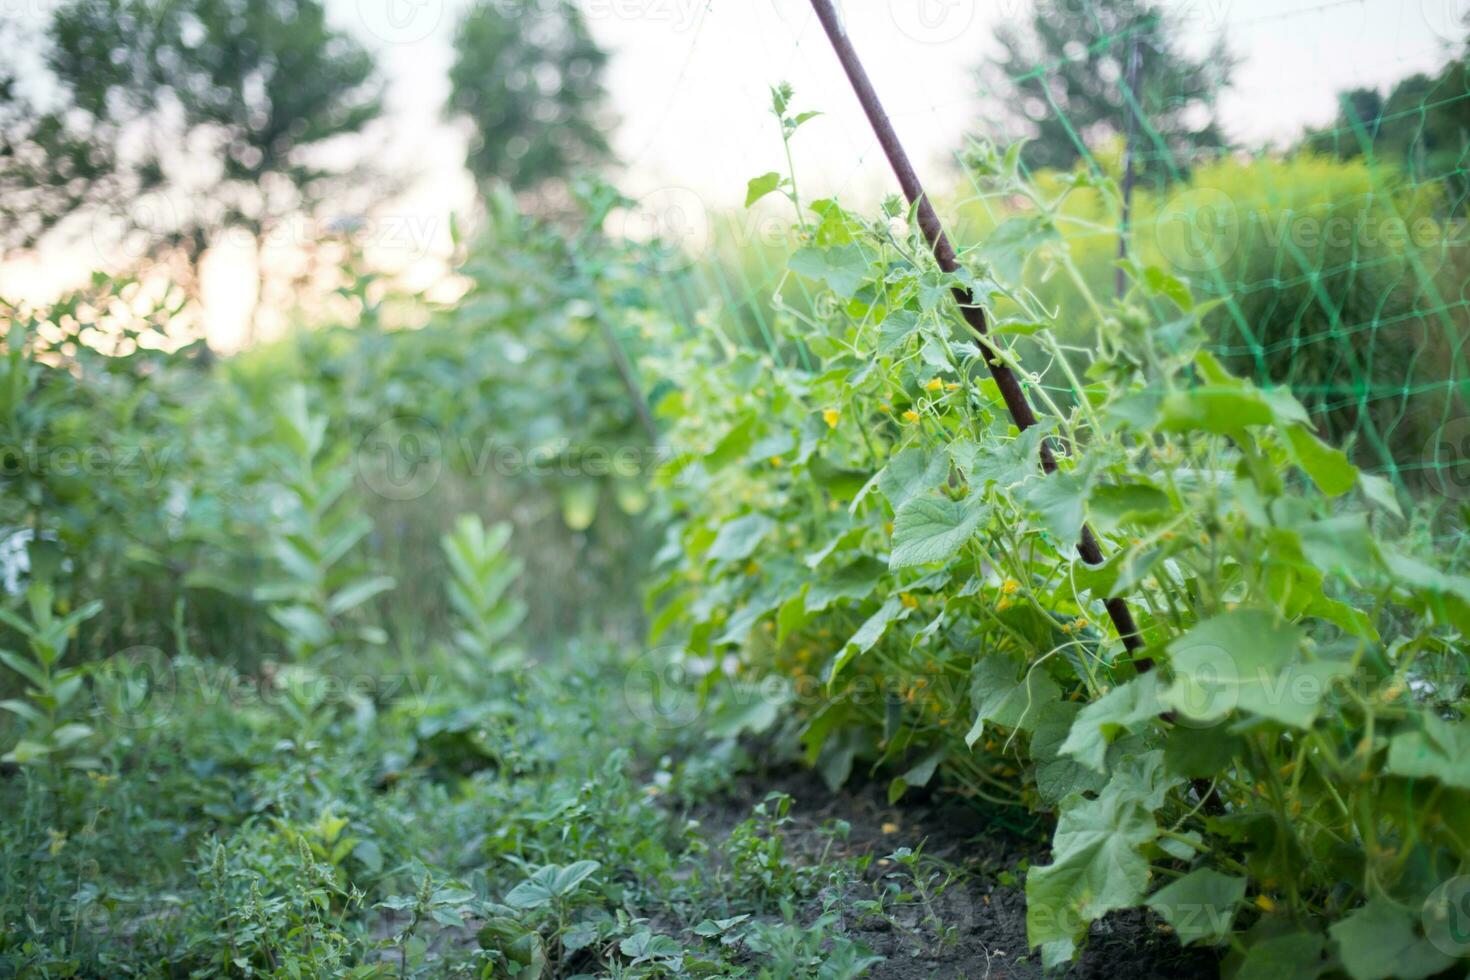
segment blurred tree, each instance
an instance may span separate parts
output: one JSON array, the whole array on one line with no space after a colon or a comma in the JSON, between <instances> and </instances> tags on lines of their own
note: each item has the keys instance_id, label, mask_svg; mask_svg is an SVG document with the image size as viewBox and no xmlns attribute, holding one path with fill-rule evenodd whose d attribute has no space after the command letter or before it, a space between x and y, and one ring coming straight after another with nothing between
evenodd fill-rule
<instances>
[{"instance_id":1,"label":"blurred tree","mask_svg":"<svg viewBox=\"0 0 1470 980\"><path fill-rule=\"evenodd\" d=\"M382 87L372 55L356 41L328 25L319 0L63 0L43 24L35 75L15 65L0 71L0 247L32 247L74 215L91 227L92 240L112 258L117 254L185 256L191 266L224 232L243 231L258 245L287 219L369 192L386 177L371 166L372 155L349 141L382 114Z\"/></svg>"},{"instance_id":2,"label":"blurred tree","mask_svg":"<svg viewBox=\"0 0 1470 980\"><path fill-rule=\"evenodd\" d=\"M1365 157L1403 167L1416 182L1448 180L1457 199L1465 193L1464 161L1470 149L1470 44L1461 56L1450 61L1436 74L1415 73L1391 85L1386 96L1376 89L1357 88L1339 94L1339 113L1331 126L1321 130L1308 129L1302 144L1308 149L1345 159Z\"/></svg>"},{"instance_id":3,"label":"blurred tree","mask_svg":"<svg viewBox=\"0 0 1470 980\"><path fill-rule=\"evenodd\" d=\"M1186 171L1196 150L1222 147L1226 141L1216 119L1215 103L1218 92L1229 83L1234 60L1223 40L1216 42L1205 58L1194 58L1185 51L1180 40L1184 22L1152 0L1039 0L1031 19L1022 26L1006 25L996 32L1005 54L980 70L982 95L1001 99L1006 120L1031 139L1022 157L1029 166L1068 169L1083 155L1079 140L1089 151L1127 131L1130 113L1143 112L1137 126L1139 171L1161 177L1172 165ZM1136 43L1140 65L1137 103L1126 94L1129 60ZM1162 141L1168 152L1159 149L1154 134Z\"/></svg>"},{"instance_id":4,"label":"blurred tree","mask_svg":"<svg viewBox=\"0 0 1470 980\"><path fill-rule=\"evenodd\" d=\"M450 117L467 119L475 131L467 163L478 180L501 178L517 191L536 191L549 181L561 181L583 168L592 168L610 161L603 77L607 56L589 35L582 13L572 0L479 0L460 20L454 43L456 57L451 73Z\"/></svg>"}]
</instances>

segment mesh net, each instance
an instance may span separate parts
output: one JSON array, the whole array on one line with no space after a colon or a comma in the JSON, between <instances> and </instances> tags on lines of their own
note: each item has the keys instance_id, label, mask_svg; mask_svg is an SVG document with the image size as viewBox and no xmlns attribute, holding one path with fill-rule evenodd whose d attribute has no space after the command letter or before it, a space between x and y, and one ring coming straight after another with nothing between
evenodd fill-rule
<instances>
[{"instance_id":1,"label":"mesh net","mask_svg":"<svg viewBox=\"0 0 1470 980\"><path fill-rule=\"evenodd\" d=\"M1438 68L1406 72L1384 86L1342 92L1336 119L1270 150L1183 146L1144 102L1158 23L1147 20L1094 38L1087 53L1127 67L1099 93L1117 109L1101 133L1097 118L1074 119L1058 90L1083 56L1007 66L1005 79L991 88L1044 102L1036 118L1069 134L1076 160L1064 169L1027 167L1028 177L1048 196L1070 189L1057 226L1077 275L1059 275L1044 261L1027 264L1027 285L1074 328L1064 341L1080 361L1090 356L1090 326L1102 312L1096 300L1114 295L1121 241L1130 260L1170 270L1213 307L1206 320L1210 348L1236 372L1267 386L1288 386L1307 408L1325 437L1417 499L1436 503L1470 498L1470 379L1464 346L1470 322L1470 261L1465 250L1470 144L1470 80L1463 41L1442 41ZM779 337L775 313L784 305L800 311L812 300L802 280L785 270L786 241L755 226L749 216L715 218L700 258L657 286L681 322L692 325L714 305L728 322L745 326L749 341L785 358L805 356L798 337ZM1025 214L1025 205L985 189L962 165L925 174L958 247L1001 262L1007 220ZM961 136L967 100L937 82L928 103L889 102L901 131L913 132L921 122ZM1343 4L1326 2L1252 19L1253 30L1308 35ZM832 62L823 37L788 13L779 26L798 36L797 59ZM1130 168L1128 201L1075 186L1077 173L1121 175ZM1077 396L1061 373L1040 361L1032 365L1059 404ZM856 144L854 173L882 160L866 131L842 136ZM696 30L684 71L698 70L700 48L715 42ZM1098 0L1075 0L1076 15L1105 20ZM811 100L851 102L851 93L817 87ZM873 48L862 52L872 70L889 55ZM749 146L729 154L738 162L752 160ZM1160 305L1159 323L1172 312Z\"/></svg>"}]
</instances>

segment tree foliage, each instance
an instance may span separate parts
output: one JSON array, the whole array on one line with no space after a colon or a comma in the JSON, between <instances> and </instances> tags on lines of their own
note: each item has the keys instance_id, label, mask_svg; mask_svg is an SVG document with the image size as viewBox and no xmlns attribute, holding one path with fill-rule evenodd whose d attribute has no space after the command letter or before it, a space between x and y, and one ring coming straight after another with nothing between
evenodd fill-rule
<instances>
[{"instance_id":1,"label":"tree foliage","mask_svg":"<svg viewBox=\"0 0 1470 980\"><path fill-rule=\"evenodd\" d=\"M143 0L72 0L56 7L42 29L43 70L35 82L14 70L0 77L0 216L6 229L0 246L31 247L75 213L88 215L99 249L114 244L97 240L97 228L110 226L149 252L180 250L195 259L227 229L241 228L258 239L293 213L309 212L367 185L366 152L345 146L342 139L358 135L382 113L382 87L372 55L353 38L329 25L318 0L178 0L163 5Z\"/></svg>"},{"instance_id":2,"label":"tree foliage","mask_svg":"<svg viewBox=\"0 0 1470 980\"><path fill-rule=\"evenodd\" d=\"M1229 82L1234 58L1221 40L1202 58L1188 53L1181 41L1183 20L1150 0L1040 0L1030 21L1022 26L1008 25L997 31L1004 54L981 71L982 94L1000 97L1008 117L1031 140L1023 157L1028 166L1066 169L1110 138L1126 132L1134 113L1141 170L1167 174L1170 163L1185 170L1194 151L1222 147L1226 141L1214 112L1216 96ZM1136 45L1139 63L1137 92L1130 92L1128 67Z\"/></svg>"},{"instance_id":3,"label":"tree foliage","mask_svg":"<svg viewBox=\"0 0 1470 980\"><path fill-rule=\"evenodd\" d=\"M532 190L545 183L610 161L603 77L607 56L590 35L580 9L567 0L507 5L503 0L482 0L464 14L454 40L455 62L451 70L450 116L468 120L474 132L467 163L477 179L501 178L517 191Z\"/></svg>"}]
</instances>

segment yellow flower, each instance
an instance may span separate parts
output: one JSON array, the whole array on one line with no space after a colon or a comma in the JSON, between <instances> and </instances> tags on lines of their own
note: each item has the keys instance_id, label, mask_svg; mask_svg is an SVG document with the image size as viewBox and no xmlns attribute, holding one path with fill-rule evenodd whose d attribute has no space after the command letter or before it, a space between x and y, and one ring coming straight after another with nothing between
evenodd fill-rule
<instances>
[{"instance_id":1,"label":"yellow flower","mask_svg":"<svg viewBox=\"0 0 1470 980\"><path fill-rule=\"evenodd\" d=\"M770 464L774 467L779 468L784 464L781 456L774 456L770 458Z\"/></svg>"},{"instance_id":2,"label":"yellow flower","mask_svg":"<svg viewBox=\"0 0 1470 980\"><path fill-rule=\"evenodd\" d=\"M901 603L905 607L911 609L917 608L919 604L918 600L909 593L905 592L900 594Z\"/></svg>"},{"instance_id":3,"label":"yellow flower","mask_svg":"<svg viewBox=\"0 0 1470 980\"><path fill-rule=\"evenodd\" d=\"M898 823L886 822L881 825L881 830L883 834L888 835L894 834L898 832L899 828Z\"/></svg>"},{"instance_id":4,"label":"yellow flower","mask_svg":"<svg viewBox=\"0 0 1470 980\"><path fill-rule=\"evenodd\" d=\"M1075 628L1079 630L1085 628L1089 625L1089 621L1084 617L1079 617L1074 624Z\"/></svg>"},{"instance_id":5,"label":"yellow flower","mask_svg":"<svg viewBox=\"0 0 1470 980\"><path fill-rule=\"evenodd\" d=\"M932 379L924 385L924 389L929 392L937 392L943 389L944 385L943 381L937 377Z\"/></svg>"},{"instance_id":6,"label":"yellow flower","mask_svg":"<svg viewBox=\"0 0 1470 980\"><path fill-rule=\"evenodd\" d=\"M949 382L944 385L945 391L957 391L962 386L957 382Z\"/></svg>"},{"instance_id":7,"label":"yellow flower","mask_svg":"<svg viewBox=\"0 0 1470 980\"><path fill-rule=\"evenodd\" d=\"M915 423L919 421L920 417L918 413L912 409L904 411L902 418L909 423Z\"/></svg>"},{"instance_id":8,"label":"yellow flower","mask_svg":"<svg viewBox=\"0 0 1470 980\"><path fill-rule=\"evenodd\" d=\"M1002 585L1002 592L1006 595L1011 595L1017 592L1020 586L1019 582L1012 578L1006 578Z\"/></svg>"},{"instance_id":9,"label":"yellow flower","mask_svg":"<svg viewBox=\"0 0 1470 980\"><path fill-rule=\"evenodd\" d=\"M835 428L838 424L840 417L840 411L836 408L828 408L822 411L822 416L829 428Z\"/></svg>"},{"instance_id":10,"label":"yellow flower","mask_svg":"<svg viewBox=\"0 0 1470 980\"><path fill-rule=\"evenodd\" d=\"M1004 597L999 600L996 607L998 611L1004 611L1010 608L1013 604L1010 598Z\"/></svg>"},{"instance_id":11,"label":"yellow flower","mask_svg":"<svg viewBox=\"0 0 1470 980\"><path fill-rule=\"evenodd\" d=\"M893 409L891 404L887 402L883 402L880 406L881 411L888 414L892 413Z\"/></svg>"},{"instance_id":12,"label":"yellow flower","mask_svg":"<svg viewBox=\"0 0 1470 980\"><path fill-rule=\"evenodd\" d=\"M1276 904L1270 897L1262 894L1256 896L1254 903L1261 910L1269 913L1275 910Z\"/></svg>"}]
</instances>

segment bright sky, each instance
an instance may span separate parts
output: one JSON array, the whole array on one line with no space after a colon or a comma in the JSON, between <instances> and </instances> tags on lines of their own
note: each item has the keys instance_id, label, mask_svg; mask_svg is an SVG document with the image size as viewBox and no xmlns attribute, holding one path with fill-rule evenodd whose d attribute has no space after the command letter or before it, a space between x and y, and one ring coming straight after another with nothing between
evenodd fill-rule
<instances>
[{"instance_id":1,"label":"bright sky","mask_svg":"<svg viewBox=\"0 0 1470 980\"><path fill-rule=\"evenodd\" d=\"M801 107L822 109L828 117L809 125L798 145L798 169L815 190L882 196L892 186L863 119L805 0L580 0L596 38L613 53L609 82L620 123L615 144L628 169L622 184L634 194L669 186L690 188L715 207L740 206L747 178L783 166L780 142L768 112L768 85L785 79L795 85ZM1191 45L1203 50L1222 33L1242 59L1234 89L1222 100L1226 128L1231 137L1250 143L1296 136L1304 124L1327 122L1335 112L1337 91L1354 86L1384 85L1415 70L1436 68L1466 31L1458 24L1470 9L1470 0L1168 0L1187 25ZM920 170L932 170L952 152L975 117L972 69L994 49L995 27L1029 19L1035 0L844 0L849 31ZM432 182L438 194L455 185L457 143L447 142L437 109L444 101L452 26L464 0L327 0L336 17L376 36L413 134L403 132L404 145L422 148L417 158L443 175Z\"/></svg>"},{"instance_id":2,"label":"bright sky","mask_svg":"<svg viewBox=\"0 0 1470 980\"><path fill-rule=\"evenodd\" d=\"M579 0L595 37L613 54L608 81L619 124L614 145L625 166L618 183L632 196L661 195L711 211L741 206L749 177L784 167L780 141L769 111L768 85L784 80L796 86L798 109L821 109L826 115L803 128L795 147L803 191L874 200L893 190L890 175L806 0ZM1240 59L1233 88L1221 100L1226 132L1239 142L1284 141L1334 117L1337 91L1358 86L1384 86L1416 70L1435 70L1458 46L1470 0L1167 0L1186 24L1190 46L1202 51L1223 33ZM447 250L448 214L471 201L472 188L462 169L463 139L443 118L453 25L468 0L326 0L330 16L378 50L390 82L393 117L388 157L421 173L415 189L366 231L367 242L402 267L436 268L425 260ZM995 49L993 34L1000 24L1029 21L1035 0L840 0L853 39L921 174L937 174L977 117L972 70ZM227 348L239 340L246 276L237 261L223 255L208 270L212 338ZM0 289L38 272L13 266L0 270ZM547 0L499 0L511 8Z\"/></svg>"}]
</instances>

